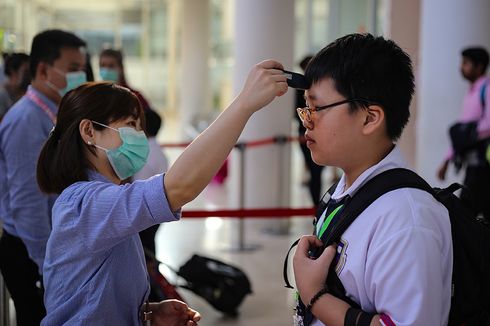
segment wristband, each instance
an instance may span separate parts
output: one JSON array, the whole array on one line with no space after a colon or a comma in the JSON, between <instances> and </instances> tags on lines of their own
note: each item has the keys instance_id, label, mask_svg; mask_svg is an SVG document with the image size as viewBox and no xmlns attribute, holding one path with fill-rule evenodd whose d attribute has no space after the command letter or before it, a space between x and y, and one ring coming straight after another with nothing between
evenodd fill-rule
<instances>
[{"instance_id":1,"label":"wristband","mask_svg":"<svg viewBox=\"0 0 490 326\"><path fill-rule=\"evenodd\" d=\"M344 325L347 326L357 326L357 323L359 315L362 313L362 310L351 307L347 310L344 321Z\"/></svg>"},{"instance_id":2,"label":"wristband","mask_svg":"<svg viewBox=\"0 0 490 326\"><path fill-rule=\"evenodd\" d=\"M316 293L312 298L310 301L310 302L306 307L306 312L311 311L311 309L315 302L323 295L327 293L327 289L328 288L324 287Z\"/></svg>"},{"instance_id":3,"label":"wristband","mask_svg":"<svg viewBox=\"0 0 490 326\"><path fill-rule=\"evenodd\" d=\"M363 310L351 307L347 310L344 321L344 326L369 326L375 314L371 314L363 311Z\"/></svg>"},{"instance_id":4,"label":"wristband","mask_svg":"<svg viewBox=\"0 0 490 326\"><path fill-rule=\"evenodd\" d=\"M368 326L370 325L372 320L375 315L374 314L370 314L366 312L362 311L362 312L359 318L358 326Z\"/></svg>"}]
</instances>

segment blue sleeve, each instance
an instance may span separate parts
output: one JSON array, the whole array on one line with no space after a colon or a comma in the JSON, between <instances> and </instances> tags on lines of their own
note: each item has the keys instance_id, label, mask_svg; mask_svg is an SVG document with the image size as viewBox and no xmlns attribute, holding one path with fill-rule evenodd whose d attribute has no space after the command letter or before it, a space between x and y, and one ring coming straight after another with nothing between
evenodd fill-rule
<instances>
[{"instance_id":1,"label":"blue sleeve","mask_svg":"<svg viewBox=\"0 0 490 326\"><path fill-rule=\"evenodd\" d=\"M73 237L77 237L84 248L92 252L108 249L131 236L153 225L165 222L179 220L181 211L171 212L163 187L163 174L143 181L138 181L121 186L105 182L88 182L80 188L80 192L74 192L71 198L65 198L58 203L61 210L66 209L73 210L72 204L78 205L73 216L64 216L59 223L70 224L67 235L71 233ZM55 208L53 220L57 218L58 213L63 213ZM65 224L58 227L66 228Z\"/></svg>"},{"instance_id":2,"label":"blue sleeve","mask_svg":"<svg viewBox=\"0 0 490 326\"><path fill-rule=\"evenodd\" d=\"M47 241L51 230L49 197L40 192L36 179L36 167L39 154L48 134L47 127L38 117L27 112L11 124L4 140L4 154L6 162L6 170L11 212L17 234L23 241L27 248L29 255L42 271Z\"/></svg>"}]
</instances>

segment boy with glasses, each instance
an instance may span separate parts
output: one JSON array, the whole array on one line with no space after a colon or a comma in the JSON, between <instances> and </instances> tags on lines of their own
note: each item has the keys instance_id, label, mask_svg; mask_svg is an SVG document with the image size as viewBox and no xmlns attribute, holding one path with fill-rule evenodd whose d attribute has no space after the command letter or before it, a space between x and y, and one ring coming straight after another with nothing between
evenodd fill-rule
<instances>
[{"instance_id":1,"label":"boy with glasses","mask_svg":"<svg viewBox=\"0 0 490 326\"><path fill-rule=\"evenodd\" d=\"M307 107L298 109L298 113L307 130L305 136L313 159L317 164L339 167L344 173L329 200L325 210L316 222L315 235L302 237L293 261L296 284L302 301L306 307L302 316L294 316L297 325L447 325L451 300L452 244L448 211L430 194L419 189L403 188L392 191L380 197L364 210L343 234L337 247L329 246L317 259L312 259L309 252L312 247L321 247L324 239L340 216L346 199L352 197L370 179L387 170L407 166L396 143L409 119L409 107L414 89L414 80L410 58L392 41L370 35L352 34L338 39L320 51L308 65L304 76L313 84L305 93ZM328 273L336 273L345 289L347 299L341 300L324 289Z\"/></svg>"}]
</instances>

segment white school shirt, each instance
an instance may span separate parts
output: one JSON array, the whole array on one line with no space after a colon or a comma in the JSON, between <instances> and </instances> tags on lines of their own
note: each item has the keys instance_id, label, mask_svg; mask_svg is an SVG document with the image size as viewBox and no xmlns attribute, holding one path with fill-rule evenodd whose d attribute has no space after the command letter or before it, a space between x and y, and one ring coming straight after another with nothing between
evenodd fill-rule
<instances>
[{"instance_id":1,"label":"white school shirt","mask_svg":"<svg viewBox=\"0 0 490 326\"><path fill-rule=\"evenodd\" d=\"M451 284L453 257L451 228L447 209L428 193L419 189L403 188L386 193L364 210L343 234L337 250L338 261L336 271L349 297L360 305L365 312L384 314L383 318L386 325L447 325L451 299ZM344 174L331 198L338 200L347 195L353 196L358 189L374 176L389 169L400 167L408 168L399 150L396 146L384 159L361 174L349 188L344 191L345 179ZM324 325L320 320L314 320L312 326ZM317 225L321 226L324 215Z\"/></svg>"}]
</instances>

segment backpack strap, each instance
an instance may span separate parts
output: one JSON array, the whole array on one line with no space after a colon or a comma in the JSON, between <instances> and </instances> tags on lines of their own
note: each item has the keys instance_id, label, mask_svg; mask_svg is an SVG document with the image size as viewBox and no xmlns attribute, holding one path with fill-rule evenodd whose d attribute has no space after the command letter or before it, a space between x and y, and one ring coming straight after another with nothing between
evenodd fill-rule
<instances>
[{"instance_id":1,"label":"backpack strap","mask_svg":"<svg viewBox=\"0 0 490 326\"><path fill-rule=\"evenodd\" d=\"M484 116L486 107L486 90L488 82L489 81L485 81L482 86L480 90L480 100L482 108L482 116Z\"/></svg>"},{"instance_id":2,"label":"backpack strap","mask_svg":"<svg viewBox=\"0 0 490 326\"><path fill-rule=\"evenodd\" d=\"M317 222L323 212L326 208L328 203L336 188L338 184L338 181L332 185L322 197L316 210L315 220L313 220L313 224L315 227ZM287 273L288 261L289 255L291 250L299 243L300 239L297 239L290 247L286 255L283 265L283 278L285 283L285 287L292 289L295 288L290 284Z\"/></svg>"},{"instance_id":3,"label":"backpack strap","mask_svg":"<svg viewBox=\"0 0 490 326\"><path fill-rule=\"evenodd\" d=\"M417 188L428 192L435 196L436 195L432 188L426 181L413 171L403 168L395 168L383 172L369 180L356 193L352 198L345 203L345 207L340 220L334 227L325 242L325 247L339 241L341 236L355 219L369 206L377 199L386 193L401 188Z\"/></svg>"},{"instance_id":4,"label":"backpack strap","mask_svg":"<svg viewBox=\"0 0 490 326\"><path fill-rule=\"evenodd\" d=\"M377 199L386 193L401 188L414 188L426 191L430 193L437 199L437 195L432 188L426 181L413 171L402 168L395 168L383 172L369 180L365 185L361 187L351 199L345 204L345 208L339 221L325 240L324 248L334 243L338 243L342 235L357 217L369 206ZM354 307L359 307L359 305L346 296L344 287L335 271L335 266L331 266L326 282L329 293L347 302Z\"/></svg>"},{"instance_id":5,"label":"backpack strap","mask_svg":"<svg viewBox=\"0 0 490 326\"><path fill-rule=\"evenodd\" d=\"M324 248L334 243L338 243L342 235L360 214L377 199L386 193L401 188L414 188L426 191L438 199L438 196L429 184L415 172L404 168L395 168L383 172L369 180L356 192L354 196L345 202L343 211L339 221L333 228L331 232L325 239ZM345 295L345 290L340 280L335 272L335 266L331 265L326 282L329 293L347 302L354 307L359 307L357 304ZM283 273L284 278L287 288L293 288L288 281L287 272L288 258L289 252L299 243L299 238L291 246L285 259ZM335 189L336 185L328 189L333 192Z\"/></svg>"}]
</instances>

